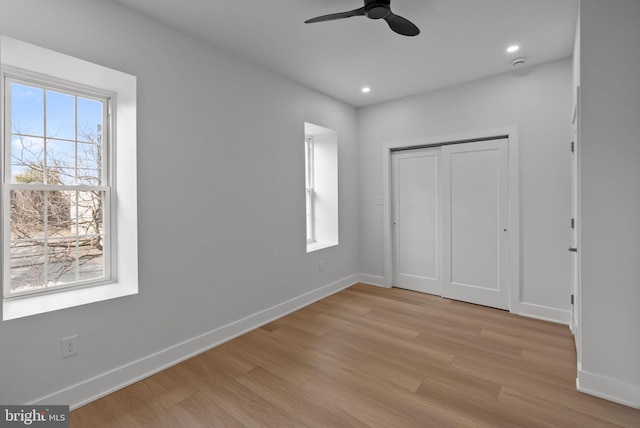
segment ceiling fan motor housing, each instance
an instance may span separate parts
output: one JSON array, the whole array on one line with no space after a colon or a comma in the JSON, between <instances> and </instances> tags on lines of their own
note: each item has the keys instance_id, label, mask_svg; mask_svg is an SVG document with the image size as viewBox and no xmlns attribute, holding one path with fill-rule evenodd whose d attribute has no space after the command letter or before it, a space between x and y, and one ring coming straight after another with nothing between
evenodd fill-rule
<instances>
[{"instance_id":1,"label":"ceiling fan motor housing","mask_svg":"<svg viewBox=\"0 0 640 428\"><path fill-rule=\"evenodd\" d=\"M387 17L391 13L390 6L390 0L383 1L373 0L365 4L365 13L368 18L373 19L381 19Z\"/></svg>"}]
</instances>

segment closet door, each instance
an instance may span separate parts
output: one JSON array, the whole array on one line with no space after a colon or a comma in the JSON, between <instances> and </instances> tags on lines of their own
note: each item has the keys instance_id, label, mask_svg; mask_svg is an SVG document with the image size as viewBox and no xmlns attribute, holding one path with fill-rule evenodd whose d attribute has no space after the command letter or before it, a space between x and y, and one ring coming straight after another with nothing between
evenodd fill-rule
<instances>
[{"instance_id":1,"label":"closet door","mask_svg":"<svg viewBox=\"0 0 640 428\"><path fill-rule=\"evenodd\" d=\"M425 148L415 150L396 152L392 154L393 234L394 251L393 249L394 286L431 294L442 295L441 234L442 225L441 216L441 203L439 169L439 148Z\"/></svg>"},{"instance_id":2,"label":"closet door","mask_svg":"<svg viewBox=\"0 0 640 428\"><path fill-rule=\"evenodd\" d=\"M443 241L443 297L504 309L509 309L508 268L509 264L508 215L508 148L507 139L494 140L443 146L442 151Z\"/></svg>"}]
</instances>

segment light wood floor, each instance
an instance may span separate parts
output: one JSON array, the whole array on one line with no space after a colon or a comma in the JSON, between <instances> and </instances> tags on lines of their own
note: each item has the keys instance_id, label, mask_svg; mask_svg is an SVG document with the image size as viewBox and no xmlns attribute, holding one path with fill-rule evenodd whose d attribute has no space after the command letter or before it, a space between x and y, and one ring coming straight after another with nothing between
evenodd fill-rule
<instances>
[{"instance_id":1,"label":"light wood floor","mask_svg":"<svg viewBox=\"0 0 640 428\"><path fill-rule=\"evenodd\" d=\"M580 393L575 390L576 367L573 340L568 327L512 315L506 312L398 289L385 289L359 284L72 412L71 427L257 427L504 427L640 427L640 411Z\"/></svg>"}]
</instances>

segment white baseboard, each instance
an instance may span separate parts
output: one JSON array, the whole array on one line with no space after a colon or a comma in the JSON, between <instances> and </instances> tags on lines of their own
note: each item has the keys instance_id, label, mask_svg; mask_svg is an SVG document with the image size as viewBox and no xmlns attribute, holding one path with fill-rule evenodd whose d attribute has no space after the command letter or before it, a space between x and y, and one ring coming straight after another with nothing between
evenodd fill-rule
<instances>
[{"instance_id":1,"label":"white baseboard","mask_svg":"<svg viewBox=\"0 0 640 428\"><path fill-rule=\"evenodd\" d=\"M372 275L364 274L360 273L362 274L359 274L359 278L360 282L381 287L388 288L385 284L385 278L381 276Z\"/></svg>"},{"instance_id":2,"label":"white baseboard","mask_svg":"<svg viewBox=\"0 0 640 428\"><path fill-rule=\"evenodd\" d=\"M571 325L571 312L549 307L527 303L520 302L518 313L519 315L562 324L567 325Z\"/></svg>"},{"instance_id":3,"label":"white baseboard","mask_svg":"<svg viewBox=\"0 0 640 428\"><path fill-rule=\"evenodd\" d=\"M75 409L134 383L210 349L216 346L333 294L359 282L359 274L350 276L241 319L132 362L36 400L29 404L38 404L42 403L53 404L59 403L69 405L71 409Z\"/></svg>"},{"instance_id":4,"label":"white baseboard","mask_svg":"<svg viewBox=\"0 0 640 428\"><path fill-rule=\"evenodd\" d=\"M596 396L601 398L635 408L640 409L640 385L630 383L581 370L579 370L576 382L577 390L581 392Z\"/></svg>"}]
</instances>

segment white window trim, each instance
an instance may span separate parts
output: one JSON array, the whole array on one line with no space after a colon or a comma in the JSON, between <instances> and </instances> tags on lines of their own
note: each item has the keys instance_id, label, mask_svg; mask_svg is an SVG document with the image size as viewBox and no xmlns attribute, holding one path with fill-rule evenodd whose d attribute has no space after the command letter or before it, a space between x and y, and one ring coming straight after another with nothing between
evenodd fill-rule
<instances>
[{"instance_id":1,"label":"white window trim","mask_svg":"<svg viewBox=\"0 0 640 428\"><path fill-rule=\"evenodd\" d=\"M76 82L80 85L103 89L116 94L113 109L117 116L113 121L115 144L112 154L115 173L112 185L116 186L116 180L127 185L117 186L117 206L112 206L117 223L112 244L115 256L113 262L117 269L113 282L89 287L64 289L49 293L36 294L22 297L3 298L2 320L9 320L82 305L137 294L138 292L137 194L136 149L136 77L131 75L4 36L0 36L0 66L1 70L12 67L31 71L65 81ZM4 118L4 92L0 101L0 115ZM0 135L5 136L5 129L0 129ZM1 119L0 126L4 126L5 119Z\"/></svg>"}]
</instances>

